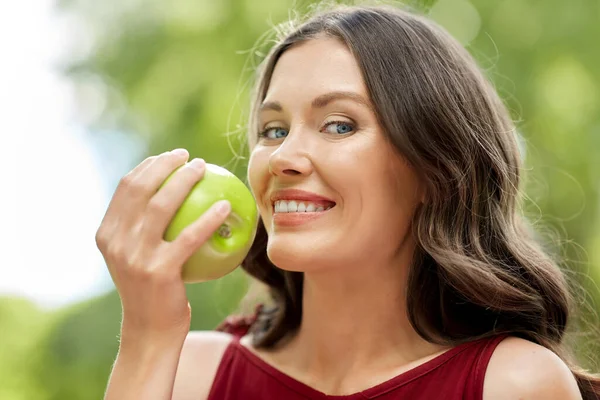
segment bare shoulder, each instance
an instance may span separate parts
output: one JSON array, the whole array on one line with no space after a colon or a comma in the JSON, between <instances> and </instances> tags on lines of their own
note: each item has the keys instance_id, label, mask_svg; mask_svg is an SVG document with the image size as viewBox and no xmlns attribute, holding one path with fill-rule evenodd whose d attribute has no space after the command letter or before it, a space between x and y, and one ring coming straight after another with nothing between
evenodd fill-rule
<instances>
[{"instance_id":1,"label":"bare shoulder","mask_svg":"<svg viewBox=\"0 0 600 400\"><path fill-rule=\"evenodd\" d=\"M187 336L182 349L176 375L174 386L172 400L199 400L206 399L208 396L222 357L233 338L230 334L216 331L190 331Z\"/></svg>"},{"instance_id":2,"label":"bare shoulder","mask_svg":"<svg viewBox=\"0 0 600 400\"><path fill-rule=\"evenodd\" d=\"M527 400L531 399L564 400L580 400L581 396L575 379L568 367L554 352L542 346L521 338L509 337L502 341L495 350L491 358L485 375L483 395L483 400L499 400L516 399Z\"/></svg>"}]
</instances>

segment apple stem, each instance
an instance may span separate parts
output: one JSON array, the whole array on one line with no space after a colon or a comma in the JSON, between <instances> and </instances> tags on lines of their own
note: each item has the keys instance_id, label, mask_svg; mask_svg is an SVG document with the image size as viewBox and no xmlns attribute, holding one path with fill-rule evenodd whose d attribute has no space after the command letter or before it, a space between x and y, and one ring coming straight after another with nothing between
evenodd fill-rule
<instances>
[{"instance_id":1,"label":"apple stem","mask_svg":"<svg viewBox=\"0 0 600 400\"><path fill-rule=\"evenodd\" d=\"M230 227L226 224L222 224L218 230L217 232L219 235L220 236L224 238L230 238L232 234Z\"/></svg>"}]
</instances>

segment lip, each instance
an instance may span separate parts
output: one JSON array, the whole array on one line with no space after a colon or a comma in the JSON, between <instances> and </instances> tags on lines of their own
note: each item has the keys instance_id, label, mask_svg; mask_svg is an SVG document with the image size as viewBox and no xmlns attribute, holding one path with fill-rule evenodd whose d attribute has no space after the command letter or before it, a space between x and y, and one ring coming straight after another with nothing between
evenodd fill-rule
<instances>
[{"instance_id":1,"label":"lip","mask_svg":"<svg viewBox=\"0 0 600 400\"><path fill-rule=\"evenodd\" d=\"M295 213L297 212L289 213L275 213L273 216L273 223L278 226L283 227L295 227L318 219L324 216L332 210L332 209L316 212Z\"/></svg>"}]
</instances>

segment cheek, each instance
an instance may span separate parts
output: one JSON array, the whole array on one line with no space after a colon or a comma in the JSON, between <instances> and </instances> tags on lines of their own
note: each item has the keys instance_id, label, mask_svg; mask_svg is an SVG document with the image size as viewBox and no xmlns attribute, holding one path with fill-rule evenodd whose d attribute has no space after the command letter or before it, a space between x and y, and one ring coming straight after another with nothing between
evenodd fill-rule
<instances>
[{"instance_id":1,"label":"cheek","mask_svg":"<svg viewBox=\"0 0 600 400\"><path fill-rule=\"evenodd\" d=\"M379 158L373 157L369 167L364 169L361 181L361 192L364 193L362 215L361 221L371 234L371 238L380 245L384 243L401 243L408 233L418 200L419 187L417 178L406 164L399 162L391 155L386 158L380 154Z\"/></svg>"},{"instance_id":2,"label":"cheek","mask_svg":"<svg viewBox=\"0 0 600 400\"><path fill-rule=\"evenodd\" d=\"M415 210L419 203L420 184L418 180L410 168L405 165L395 165L393 168L394 174L390 174L386 188L385 198L388 202L382 206L389 211L389 217L394 220L399 221L398 228L400 232L395 233L404 236L411 225Z\"/></svg>"},{"instance_id":3,"label":"cheek","mask_svg":"<svg viewBox=\"0 0 600 400\"><path fill-rule=\"evenodd\" d=\"M270 152L265 147L255 147L250 156L248 167L248 180L250 188L257 202L261 215L264 217L267 205L265 201L269 199L263 199L268 188L269 176L270 176L269 165Z\"/></svg>"}]
</instances>

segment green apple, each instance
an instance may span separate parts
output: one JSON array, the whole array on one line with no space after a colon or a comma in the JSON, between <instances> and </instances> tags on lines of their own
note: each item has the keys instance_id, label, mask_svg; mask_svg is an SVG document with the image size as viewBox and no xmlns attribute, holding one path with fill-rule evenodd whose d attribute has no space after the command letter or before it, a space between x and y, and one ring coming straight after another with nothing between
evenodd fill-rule
<instances>
[{"instance_id":1,"label":"green apple","mask_svg":"<svg viewBox=\"0 0 600 400\"><path fill-rule=\"evenodd\" d=\"M216 202L220 200L228 200L231 205L231 212L224 223L186 262L183 267L182 276L183 281L187 283L202 282L219 278L231 272L240 265L250 249L256 233L258 210L254 199L250 191L245 184L232 173L226 169L207 162L204 176L192 189L177 211L166 230L164 236L165 240L172 241L188 226L196 220ZM164 181L163 186L170 180L179 168Z\"/></svg>"}]
</instances>

